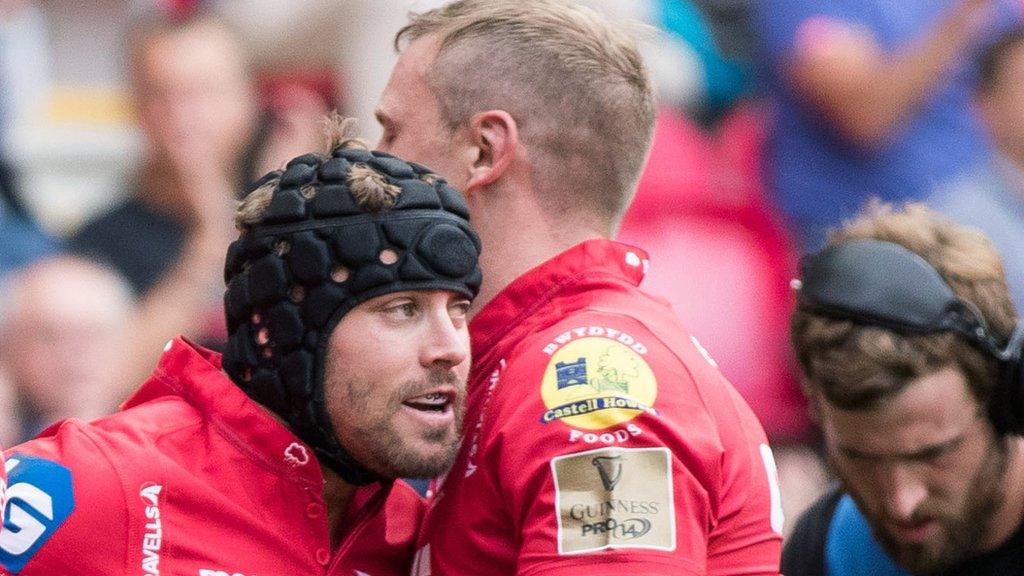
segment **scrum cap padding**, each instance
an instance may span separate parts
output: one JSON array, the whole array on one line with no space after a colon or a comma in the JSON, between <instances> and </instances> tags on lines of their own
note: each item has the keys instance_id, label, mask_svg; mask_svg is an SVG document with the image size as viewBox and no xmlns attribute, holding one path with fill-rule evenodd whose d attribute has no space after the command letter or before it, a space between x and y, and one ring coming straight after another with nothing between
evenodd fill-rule
<instances>
[{"instance_id":1,"label":"scrum cap padding","mask_svg":"<svg viewBox=\"0 0 1024 576\"><path fill-rule=\"evenodd\" d=\"M317 453L319 458L352 484L363 484L378 479L339 444L325 406L323 383L327 344L332 331L344 314L365 300L397 291L434 289L449 290L473 299L479 290L481 276L478 264L480 242L468 223L468 211L460 194L426 169L382 153L356 149L338 150L329 159L310 154L293 159L283 173L274 173L261 180L262 185L279 178L261 219L250 227L229 247L225 269L225 310L230 334L222 365L231 378L254 399L279 414ZM400 192L390 210L364 211L349 190L354 167L373 169Z\"/></svg>"}]
</instances>

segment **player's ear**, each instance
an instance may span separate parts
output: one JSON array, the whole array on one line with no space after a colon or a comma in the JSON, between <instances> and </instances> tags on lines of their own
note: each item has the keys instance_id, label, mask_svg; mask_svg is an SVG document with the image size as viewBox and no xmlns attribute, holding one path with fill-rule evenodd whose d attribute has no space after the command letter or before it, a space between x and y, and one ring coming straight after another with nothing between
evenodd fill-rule
<instances>
[{"instance_id":1,"label":"player's ear","mask_svg":"<svg viewBox=\"0 0 1024 576\"><path fill-rule=\"evenodd\" d=\"M466 185L467 192L474 189L488 186L501 178L509 168L519 147L519 136L516 121L509 113L503 110L490 110L474 115L469 124L470 143L475 153L470 171L470 177Z\"/></svg>"}]
</instances>

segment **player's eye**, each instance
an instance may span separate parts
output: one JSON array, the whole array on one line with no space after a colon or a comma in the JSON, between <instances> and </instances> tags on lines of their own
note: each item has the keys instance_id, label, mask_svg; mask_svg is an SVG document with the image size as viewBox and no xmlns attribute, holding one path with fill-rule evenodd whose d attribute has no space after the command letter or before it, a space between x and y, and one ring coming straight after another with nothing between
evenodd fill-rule
<instances>
[{"instance_id":1,"label":"player's eye","mask_svg":"<svg viewBox=\"0 0 1024 576\"><path fill-rule=\"evenodd\" d=\"M398 301L392 302L385 306L382 310L387 317L394 320L404 320L414 317L418 311L418 306L414 301L407 299L403 299Z\"/></svg>"}]
</instances>

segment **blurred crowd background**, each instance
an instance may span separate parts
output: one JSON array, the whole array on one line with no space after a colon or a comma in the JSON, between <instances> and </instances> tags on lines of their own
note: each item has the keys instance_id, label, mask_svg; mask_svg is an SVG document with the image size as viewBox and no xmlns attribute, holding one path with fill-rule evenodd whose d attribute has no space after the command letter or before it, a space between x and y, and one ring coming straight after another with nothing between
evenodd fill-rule
<instances>
[{"instance_id":1,"label":"blurred crowd background","mask_svg":"<svg viewBox=\"0 0 1024 576\"><path fill-rule=\"evenodd\" d=\"M396 56L391 40L410 10L434 8L441 0L0 0L0 415L0 443L10 447L65 417L89 418L112 411L149 373L167 339L178 332L214 348L225 336L221 309L223 253L233 236L232 202L248 183L300 153L321 148L320 120L332 108L359 119L358 131L372 143L379 135L372 112ZM1024 298L1024 0L585 0L616 19L643 22L634 28L657 84L660 110L653 152L619 239L645 248L653 258L646 288L666 298L759 415L776 450L787 515L791 520L820 494L828 480L788 346L787 327L799 254L821 245L827 229L852 216L870 196L888 201L925 200L955 219L984 228L1002 251L1018 307Z\"/></svg>"}]
</instances>

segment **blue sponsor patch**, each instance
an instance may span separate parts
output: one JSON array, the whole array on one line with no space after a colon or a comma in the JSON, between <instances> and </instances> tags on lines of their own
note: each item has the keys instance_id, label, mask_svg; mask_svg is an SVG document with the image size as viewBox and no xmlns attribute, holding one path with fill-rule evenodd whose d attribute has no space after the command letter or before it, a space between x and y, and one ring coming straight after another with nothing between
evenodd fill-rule
<instances>
[{"instance_id":1,"label":"blue sponsor patch","mask_svg":"<svg viewBox=\"0 0 1024 576\"><path fill-rule=\"evenodd\" d=\"M7 458L6 465L8 477L7 501L3 517L3 530L0 534L0 563L12 573L18 573L69 517L74 508L74 499L71 470L55 461L16 453Z\"/></svg>"}]
</instances>

